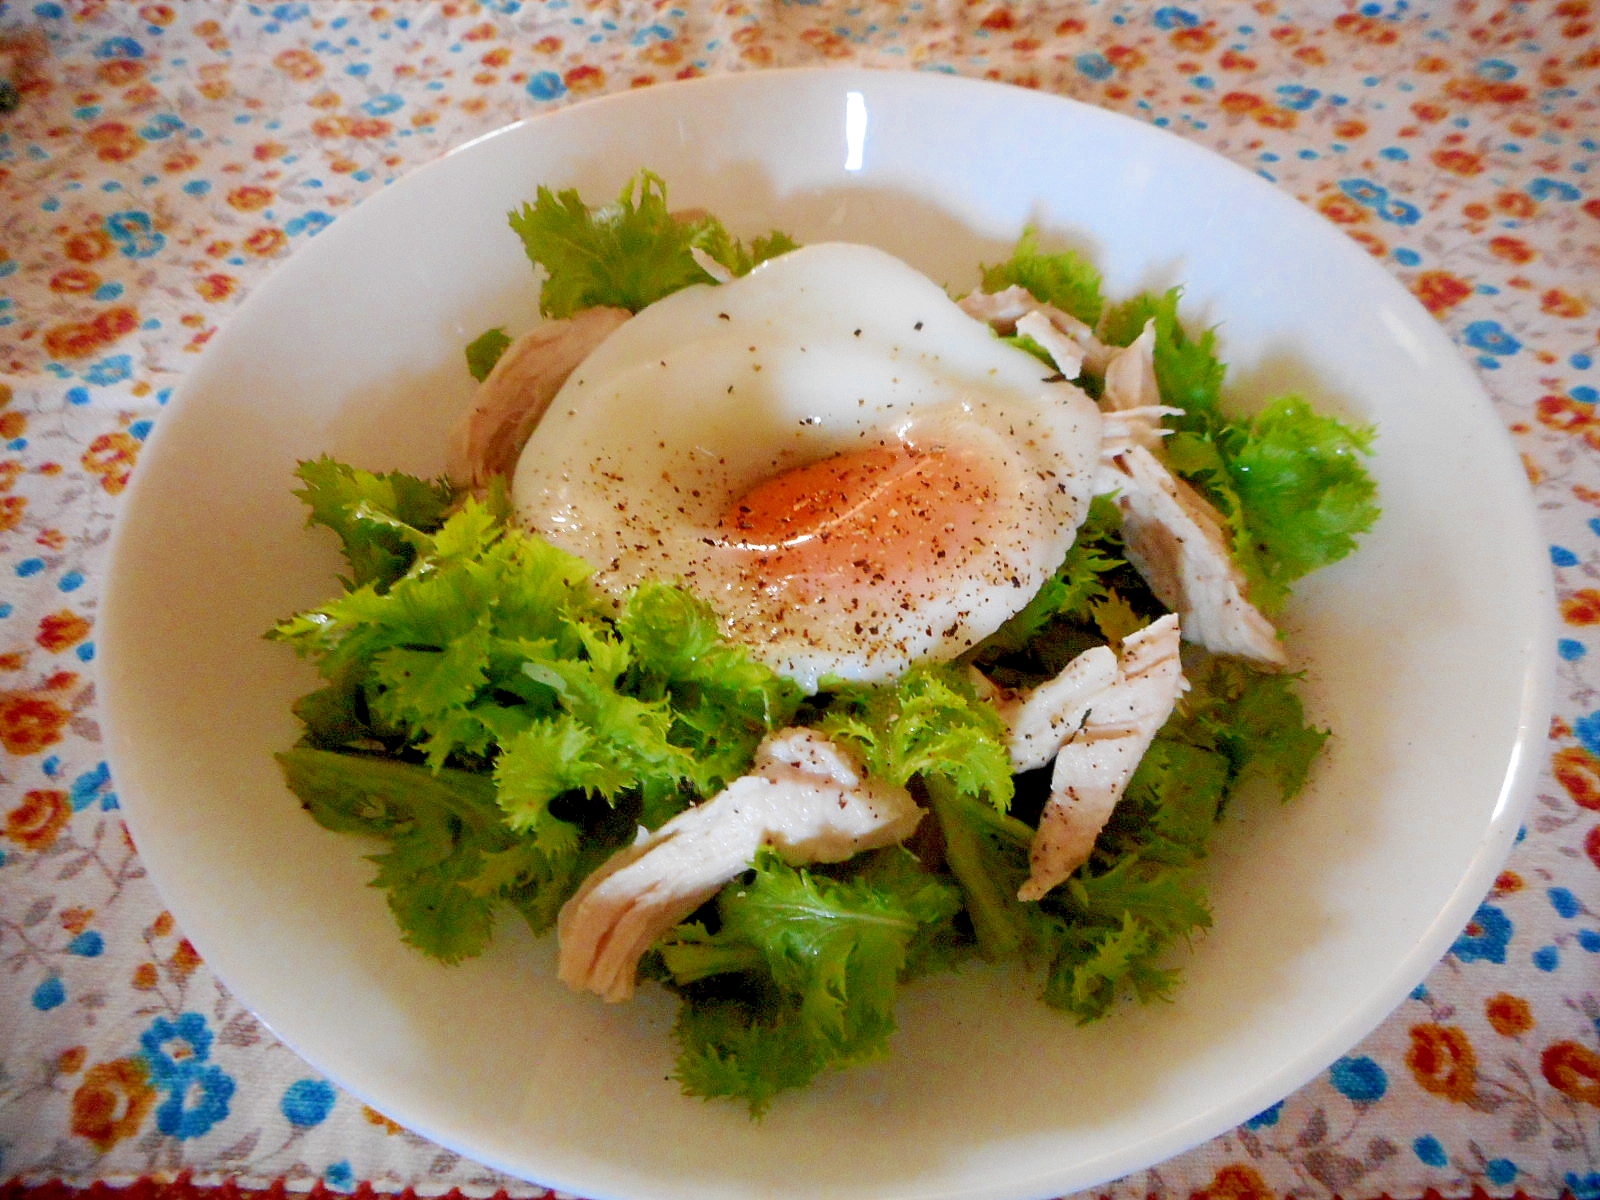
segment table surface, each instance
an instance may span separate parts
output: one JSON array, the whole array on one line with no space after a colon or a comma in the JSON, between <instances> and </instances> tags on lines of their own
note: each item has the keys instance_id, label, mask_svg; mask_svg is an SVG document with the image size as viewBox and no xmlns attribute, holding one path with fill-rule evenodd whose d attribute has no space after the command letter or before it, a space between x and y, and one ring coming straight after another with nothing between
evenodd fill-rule
<instances>
[{"instance_id":1,"label":"table surface","mask_svg":"<svg viewBox=\"0 0 1600 1200\"><path fill-rule=\"evenodd\" d=\"M318 229L395 178L483 131L592 96L702 73L820 64L951 71L1047 89L1156 123L1262 174L1345 230L1409 287L1477 365L1534 483L1560 602L1557 696L1543 776L1510 861L1447 957L1379 1029L1305 1088L1210 1144L1097 1191L1119 1197L1514 1193L1600 1197L1600 711L1600 458L1600 191L1589 178L1600 166L1600 6L1581 0L1528 3L1051 3L646 2L141 4L0 2L0 76L15 83L21 105L0 119L0 900L0 1179L76 1184L174 1176L306 1188L542 1193L423 1140L343 1093L274 1039L216 980L167 911L123 829L96 719L94 638L110 529L142 445L171 390L239 300Z\"/></svg>"}]
</instances>

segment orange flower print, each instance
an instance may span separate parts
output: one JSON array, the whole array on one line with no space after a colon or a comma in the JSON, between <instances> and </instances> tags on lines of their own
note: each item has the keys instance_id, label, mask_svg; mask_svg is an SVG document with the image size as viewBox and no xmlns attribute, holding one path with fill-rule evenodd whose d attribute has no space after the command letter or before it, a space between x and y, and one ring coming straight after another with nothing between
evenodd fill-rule
<instances>
[{"instance_id":1,"label":"orange flower print","mask_svg":"<svg viewBox=\"0 0 1600 1200\"><path fill-rule=\"evenodd\" d=\"M196 290L203 299L213 302L223 301L235 293L238 285L238 279L224 273L207 273L196 282Z\"/></svg>"},{"instance_id":2,"label":"orange flower print","mask_svg":"<svg viewBox=\"0 0 1600 1200\"><path fill-rule=\"evenodd\" d=\"M1526 219L1533 217L1537 213L1538 205L1527 193L1517 192L1503 192L1495 197L1494 205L1497 210L1513 218Z\"/></svg>"},{"instance_id":3,"label":"orange flower print","mask_svg":"<svg viewBox=\"0 0 1600 1200\"><path fill-rule=\"evenodd\" d=\"M85 618L68 610L64 610L48 615L41 620L36 640L40 646L53 653L57 653L83 641L90 631L91 623Z\"/></svg>"},{"instance_id":4,"label":"orange flower print","mask_svg":"<svg viewBox=\"0 0 1600 1200\"><path fill-rule=\"evenodd\" d=\"M1291 109L1274 106L1260 109L1253 114L1256 122L1264 127L1282 129L1294 129L1298 122L1298 114Z\"/></svg>"},{"instance_id":5,"label":"orange flower print","mask_svg":"<svg viewBox=\"0 0 1600 1200\"><path fill-rule=\"evenodd\" d=\"M1412 290L1429 312L1438 315L1463 302L1474 291L1471 284L1445 271L1434 270L1421 273L1414 282Z\"/></svg>"},{"instance_id":6,"label":"orange flower print","mask_svg":"<svg viewBox=\"0 0 1600 1200\"><path fill-rule=\"evenodd\" d=\"M271 189L255 185L245 185L231 190L227 197L228 204L239 211L258 211L266 207L272 202L273 194Z\"/></svg>"},{"instance_id":7,"label":"orange flower print","mask_svg":"<svg viewBox=\"0 0 1600 1200\"><path fill-rule=\"evenodd\" d=\"M1248 1164L1234 1163L1221 1167L1216 1173L1210 1185L1195 1194L1194 1200L1273 1200L1275 1194L1256 1170Z\"/></svg>"},{"instance_id":8,"label":"orange flower print","mask_svg":"<svg viewBox=\"0 0 1600 1200\"><path fill-rule=\"evenodd\" d=\"M33 694L13 692L0 694L0 744L11 754L21 756L33 754L61 740L61 730L72 714L53 701Z\"/></svg>"},{"instance_id":9,"label":"orange flower print","mask_svg":"<svg viewBox=\"0 0 1600 1200\"><path fill-rule=\"evenodd\" d=\"M50 289L59 294L88 294L96 290L103 281L97 273L84 267L69 267L57 272L50 280Z\"/></svg>"},{"instance_id":10,"label":"orange flower print","mask_svg":"<svg viewBox=\"0 0 1600 1200\"><path fill-rule=\"evenodd\" d=\"M200 70L201 80L198 89L202 96L212 100L223 100L231 94L232 88L226 76L227 64L216 63L203 65Z\"/></svg>"},{"instance_id":11,"label":"orange flower print","mask_svg":"<svg viewBox=\"0 0 1600 1200\"><path fill-rule=\"evenodd\" d=\"M282 231L273 227L263 227L251 233L244 241L244 248L253 254L264 257L277 253L286 247L288 239Z\"/></svg>"},{"instance_id":12,"label":"orange flower print","mask_svg":"<svg viewBox=\"0 0 1600 1200\"><path fill-rule=\"evenodd\" d=\"M1194 53L1206 53L1216 44L1216 36L1202 25L1175 30L1169 36L1174 48Z\"/></svg>"},{"instance_id":13,"label":"orange flower print","mask_svg":"<svg viewBox=\"0 0 1600 1200\"><path fill-rule=\"evenodd\" d=\"M1434 164L1443 170L1466 177L1474 176L1482 173L1485 168L1480 155L1454 148L1447 148L1435 152L1431 157Z\"/></svg>"},{"instance_id":14,"label":"orange flower print","mask_svg":"<svg viewBox=\"0 0 1600 1200\"><path fill-rule=\"evenodd\" d=\"M1515 1037L1532 1029L1535 1023L1528 1002L1522 998L1502 992L1485 1000L1485 1014L1492 1028L1503 1037Z\"/></svg>"},{"instance_id":15,"label":"orange flower print","mask_svg":"<svg viewBox=\"0 0 1600 1200\"><path fill-rule=\"evenodd\" d=\"M1553 756L1553 770L1556 778L1576 804L1585 809L1600 811L1600 760L1583 746L1565 747Z\"/></svg>"},{"instance_id":16,"label":"orange flower print","mask_svg":"<svg viewBox=\"0 0 1600 1200\"><path fill-rule=\"evenodd\" d=\"M146 67L143 61L137 59L117 58L102 63L96 70L97 79L107 87L125 87L144 76Z\"/></svg>"},{"instance_id":17,"label":"orange flower print","mask_svg":"<svg viewBox=\"0 0 1600 1200\"><path fill-rule=\"evenodd\" d=\"M182 939L169 960L169 964L173 972L180 977L187 977L202 961L198 953L188 939Z\"/></svg>"},{"instance_id":18,"label":"orange flower print","mask_svg":"<svg viewBox=\"0 0 1600 1200\"><path fill-rule=\"evenodd\" d=\"M1558 1091L1572 1099L1600 1107L1600 1056L1578 1042L1565 1040L1554 1043L1547 1047L1541 1056L1541 1070L1545 1080Z\"/></svg>"},{"instance_id":19,"label":"orange flower print","mask_svg":"<svg viewBox=\"0 0 1600 1200\"><path fill-rule=\"evenodd\" d=\"M1562 601L1561 612L1563 619L1566 623L1578 626L1600 624L1600 590L1588 588L1578 590Z\"/></svg>"},{"instance_id":20,"label":"orange flower print","mask_svg":"<svg viewBox=\"0 0 1600 1200\"><path fill-rule=\"evenodd\" d=\"M67 257L76 262L85 263L97 261L106 257L111 253L113 246L110 236L104 230L96 229L72 235L66 241L64 247Z\"/></svg>"},{"instance_id":21,"label":"orange flower print","mask_svg":"<svg viewBox=\"0 0 1600 1200\"><path fill-rule=\"evenodd\" d=\"M598 67L585 64L569 70L563 78L568 89L575 93L597 90L605 85L605 73Z\"/></svg>"},{"instance_id":22,"label":"orange flower print","mask_svg":"<svg viewBox=\"0 0 1600 1200\"><path fill-rule=\"evenodd\" d=\"M1489 250L1496 256L1509 262L1520 265L1531 261L1536 257L1536 253L1524 240L1508 236L1497 236L1489 241Z\"/></svg>"},{"instance_id":23,"label":"orange flower print","mask_svg":"<svg viewBox=\"0 0 1600 1200\"><path fill-rule=\"evenodd\" d=\"M284 50L272 60L275 66L293 79L304 82L317 78L323 73L323 65L316 55L305 49L296 48Z\"/></svg>"},{"instance_id":24,"label":"orange flower print","mask_svg":"<svg viewBox=\"0 0 1600 1200\"><path fill-rule=\"evenodd\" d=\"M1337 224L1350 225L1362 223L1369 220L1368 211L1342 192L1327 197L1318 204L1318 210L1326 217Z\"/></svg>"},{"instance_id":25,"label":"orange flower print","mask_svg":"<svg viewBox=\"0 0 1600 1200\"><path fill-rule=\"evenodd\" d=\"M1588 304L1581 298L1559 289L1550 289L1541 296L1541 308L1545 312L1555 316L1572 319L1582 318L1588 311Z\"/></svg>"},{"instance_id":26,"label":"orange flower print","mask_svg":"<svg viewBox=\"0 0 1600 1200\"><path fill-rule=\"evenodd\" d=\"M27 502L26 497L17 495L8 495L0 498L0 532L6 532L17 527L20 523L25 513Z\"/></svg>"},{"instance_id":27,"label":"orange flower print","mask_svg":"<svg viewBox=\"0 0 1600 1200\"><path fill-rule=\"evenodd\" d=\"M347 118L347 132L352 136L359 139L377 139L389 136L393 130L393 125L387 121L371 117Z\"/></svg>"},{"instance_id":28,"label":"orange flower print","mask_svg":"<svg viewBox=\"0 0 1600 1200\"><path fill-rule=\"evenodd\" d=\"M646 62L654 65L667 67L674 66L681 62L684 55L682 44L675 40L648 43L639 53L641 58ZM560 48L559 43L552 50Z\"/></svg>"},{"instance_id":29,"label":"orange flower print","mask_svg":"<svg viewBox=\"0 0 1600 1200\"><path fill-rule=\"evenodd\" d=\"M118 122L107 122L89 129L84 135L84 139L95 151L97 157L104 161L113 162L125 161L135 156L144 146L144 140L133 128Z\"/></svg>"},{"instance_id":30,"label":"orange flower print","mask_svg":"<svg viewBox=\"0 0 1600 1200\"><path fill-rule=\"evenodd\" d=\"M4 833L7 838L30 850L41 851L49 849L69 820L72 810L67 793L56 789L35 789L26 793L21 803L7 813Z\"/></svg>"},{"instance_id":31,"label":"orange flower print","mask_svg":"<svg viewBox=\"0 0 1600 1200\"><path fill-rule=\"evenodd\" d=\"M1398 39L1398 32L1386 23L1368 15L1346 12L1335 18L1333 25L1339 31L1375 45L1391 45Z\"/></svg>"},{"instance_id":32,"label":"orange flower print","mask_svg":"<svg viewBox=\"0 0 1600 1200\"><path fill-rule=\"evenodd\" d=\"M1594 424L1594 405L1576 400L1568 396L1546 395L1535 402L1535 413L1540 423L1550 428L1568 432L1582 433Z\"/></svg>"},{"instance_id":33,"label":"orange flower print","mask_svg":"<svg viewBox=\"0 0 1600 1200\"><path fill-rule=\"evenodd\" d=\"M63 911L58 915L62 927L75 936L81 933L86 929L94 914L94 910L80 907L73 907Z\"/></svg>"},{"instance_id":34,"label":"orange flower print","mask_svg":"<svg viewBox=\"0 0 1600 1200\"><path fill-rule=\"evenodd\" d=\"M1472 1100L1476 1086L1476 1055L1465 1032L1459 1028L1430 1024L1414 1025L1409 1032L1411 1041L1405 1061L1418 1085L1428 1092L1443 1096L1458 1104Z\"/></svg>"},{"instance_id":35,"label":"orange flower print","mask_svg":"<svg viewBox=\"0 0 1600 1200\"><path fill-rule=\"evenodd\" d=\"M405 1132L403 1127L397 1123L371 1107L363 1105L362 1112L364 1118L371 1124L382 1128L388 1136Z\"/></svg>"},{"instance_id":36,"label":"orange flower print","mask_svg":"<svg viewBox=\"0 0 1600 1200\"><path fill-rule=\"evenodd\" d=\"M1493 896L1505 896L1521 891L1525 886L1525 882L1519 874L1513 871L1507 870L1501 872L1496 878L1492 888Z\"/></svg>"},{"instance_id":37,"label":"orange flower print","mask_svg":"<svg viewBox=\"0 0 1600 1200\"><path fill-rule=\"evenodd\" d=\"M1349 230L1349 236L1375 257L1382 258L1388 254L1388 244L1381 238L1365 230Z\"/></svg>"},{"instance_id":38,"label":"orange flower print","mask_svg":"<svg viewBox=\"0 0 1600 1200\"><path fill-rule=\"evenodd\" d=\"M1451 98L1468 103L1517 103L1528 98L1528 90L1524 86L1504 81L1485 79L1454 79L1446 86L1446 92Z\"/></svg>"},{"instance_id":39,"label":"orange flower print","mask_svg":"<svg viewBox=\"0 0 1600 1200\"><path fill-rule=\"evenodd\" d=\"M156 1091L150 1084L148 1067L141 1058L131 1057L99 1064L89 1069L72 1098L70 1125L71 1132L90 1141L101 1153L110 1150L114 1145L137 1132L156 1100Z\"/></svg>"},{"instance_id":40,"label":"orange flower print","mask_svg":"<svg viewBox=\"0 0 1600 1200\"><path fill-rule=\"evenodd\" d=\"M100 476L101 487L109 494L119 495L126 487L138 454L140 442L125 431L120 430L98 436L81 457L81 465L92 474Z\"/></svg>"},{"instance_id":41,"label":"orange flower print","mask_svg":"<svg viewBox=\"0 0 1600 1200\"><path fill-rule=\"evenodd\" d=\"M53 327L45 332L44 341L47 351L57 358L69 359L86 357L108 346L138 326L138 316L136 311L125 306L117 306L101 313L89 322L73 322Z\"/></svg>"}]
</instances>

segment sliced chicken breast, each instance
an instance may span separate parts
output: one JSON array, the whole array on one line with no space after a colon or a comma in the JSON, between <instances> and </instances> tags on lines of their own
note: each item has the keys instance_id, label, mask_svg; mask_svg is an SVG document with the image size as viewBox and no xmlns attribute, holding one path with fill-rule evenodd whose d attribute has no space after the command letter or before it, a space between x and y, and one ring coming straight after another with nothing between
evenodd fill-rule
<instances>
[{"instance_id":1,"label":"sliced chicken breast","mask_svg":"<svg viewBox=\"0 0 1600 1200\"><path fill-rule=\"evenodd\" d=\"M1078 655L1052 680L1024 693L997 693L994 698L996 708L1006 722L1010 733L1008 745L1013 771L1019 773L1044 767L1056 756L1061 746L1080 729L1095 699L1117 681L1119 660L1109 646L1096 646Z\"/></svg>"},{"instance_id":2,"label":"sliced chicken breast","mask_svg":"<svg viewBox=\"0 0 1600 1200\"><path fill-rule=\"evenodd\" d=\"M1109 420L1103 453L1121 453L1121 445L1136 444L1154 451L1169 431L1162 427L1162 417L1181 414L1183 410L1162 404L1154 363L1155 335L1154 321L1147 321L1139 337L1127 346L1113 351L1106 366L1100 403Z\"/></svg>"},{"instance_id":3,"label":"sliced chicken breast","mask_svg":"<svg viewBox=\"0 0 1600 1200\"><path fill-rule=\"evenodd\" d=\"M1263 666L1282 668L1288 661L1273 624L1247 599L1245 578L1233 561L1219 514L1193 487L1174 475L1143 446L1134 445L1110 460L1101 470L1100 491L1113 493L1123 516L1125 554L1163 603L1182 617L1184 637L1216 653L1244 658Z\"/></svg>"},{"instance_id":4,"label":"sliced chicken breast","mask_svg":"<svg viewBox=\"0 0 1600 1200\"><path fill-rule=\"evenodd\" d=\"M995 293L973 291L957 303L968 315L991 325L998 332L1005 335L1039 329L1038 325L1022 328L1020 322L1031 314L1038 314L1056 330L1074 343L1081 350L1080 363L1096 374L1103 374L1116 348L1107 346L1098 339L1089 325L1071 314L1040 301L1022 286L1014 285ZM1061 368L1063 374L1075 379L1078 372ZM1048 351L1052 348L1048 343L1041 341ZM1036 341L1042 340L1033 332Z\"/></svg>"},{"instance_id":5,"label":"sliced chicken breast","mask_svg":"<svg viewBox=\"0 0 1600 1200\"><path fill-rule=\"evenodd\" d=\"M713 798L681 814L615 855L589 876L558 917L559 978L573 988L592 991L611 1002L626 1000L633 992L638 961L652 944L751 865L762 845L773 847L790 865L842 861L859 852L900 842L914 830L923 812L904 788L869 779L851 755L812 730L790 729L769 736L759 748L751 771Z\"/></svg>"},{"instance_id":6,"label":"sliced chicken breast","mask_svg":"<svg viewBox=\"0 0 1600 1200\"><path fill-rule=\"evenodd\" d=\"M1100 833L1154 737L1170 715L1177 700L1187 686L1179 658L1179 617L1171 613L1124 639L1114 681L1085 702L1075 695L1070 702L1074 711L1082 704L1083 715L1073 723L1055 757L1050 794L1030 849L1030 876L1017 895L1026 902L1040 899L1087 860Z\"/></svg>"},{"instance_id":7,"label":"sliced chicken breast","mask_svg":"<svg viewBox=\"0 0 1600 1200\"><path fill-rule=\"evenodd\" d=\"M529 436L557 392L580 363L631 315L624 308L596 307L576 312L572 317L542 324L509 344L480 386L472 408L460 419L452 433L447 460L447 474L458 487L480 492L496 474L510 478Z\"/></svg>"}]
</instances>

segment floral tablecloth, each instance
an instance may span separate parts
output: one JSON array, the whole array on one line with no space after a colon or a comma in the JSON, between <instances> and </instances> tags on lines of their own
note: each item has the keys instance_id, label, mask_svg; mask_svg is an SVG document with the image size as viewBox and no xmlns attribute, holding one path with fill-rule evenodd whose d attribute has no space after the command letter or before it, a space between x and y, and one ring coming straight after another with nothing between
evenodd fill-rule
<instances>
[{"instance_id":1,"label":"floral tablecloth","mask_svg":"<svg viewBox=\"0 0 1600 1200\"><path fill-rule=\"evenodd\" d=\"M1347 232L1409 287L1475 361L1535 484L1560 600L1559 679L1546 772L1511 860L1445 960L1382 1027L1311 1084L1216 1141L1100 1191L1118 1197L1515 1193L1600 1197L1600 566L1600 159L1600 6L1585 0L1330 3L927 0L921 3L632 0L135 4L0 2L1 78L0 181L0 984L0 1179L74 1184L181 1176L249 1185L541 1194L416 1136L350 1098L282 1046L218 983L165 909L124 830L95 715L95 628L110 525L164 401L224 317L278 264L362 197L483 130L596 95L705 73L818 63L954 72L1056 91L1163 126L1267 177Z\"/></svg>"}]
</instances>

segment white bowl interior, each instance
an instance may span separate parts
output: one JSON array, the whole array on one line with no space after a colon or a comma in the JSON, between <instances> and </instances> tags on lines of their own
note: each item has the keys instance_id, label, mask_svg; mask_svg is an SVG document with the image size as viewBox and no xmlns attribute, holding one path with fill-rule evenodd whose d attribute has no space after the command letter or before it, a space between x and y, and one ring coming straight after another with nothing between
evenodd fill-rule
<instances>
[{"instance_id":1,"label":"white bowl interior","mask_svg":"<svg viewBox=\"0 0 1600 1200\"><path fill-rule=\"evenodd\" d=\"M1397 283L1331 227L1262 181L1179 139L1114 115L1034 93L922 74L799 72L736 76L653 89L567 109L475 142L380 194L311 242L248 300L178 391L146 451L119 525L101 639L104 702L119 793L141 852L182 927L229 987L311 1063L384 1113L495 1168L596 1197L1021 1197L1068 1192L1153 1163L1233 1126L1313 1076L1381 1020L1441 955L1481 898L1515 832L1549 711L1550 583L1525 479L1489 402L1448 339ZM279 617L331 595L337 560L329 538L306 533L291 476L296 461L326 452L368 468L439 472L444 432L472 394L461 347L490 324L522 329L537 317L534 279L503 214L549 183L607 199L642 165L666 176L674 205L708 207L745 238L777 226L801 238L872 241L954 286L974 283L978 262L1002 259L1025 222L1095 258L1113 296L1183 282L1191 319L1218 323L1236 394L1247 403L1291 389L1380 432L1373 464L1386 514L1356 557L1306 582L1286 621L1314 715L1336 731L1307 791L1290 806L1252 800L1231 812L1214 861L1215 928L1179 959L1187 979L1174 1004L1128 1009L1085 1029L1036 1002L1030 977L985 967L913 986L902 1002L892 1058L783 1097L761 1124L735 1105L684 1099L670 1080L672 999L652 988L620 1008L570 993L553 979L553 946L507 917L486 957L447 969L402 946L357 840L321 830L286 791L270 756L297 736L288 702L314 684L310 669L260 635ZM855 170L846 112L864 106L866 121Z\"/></svg>"}]
</instances>

